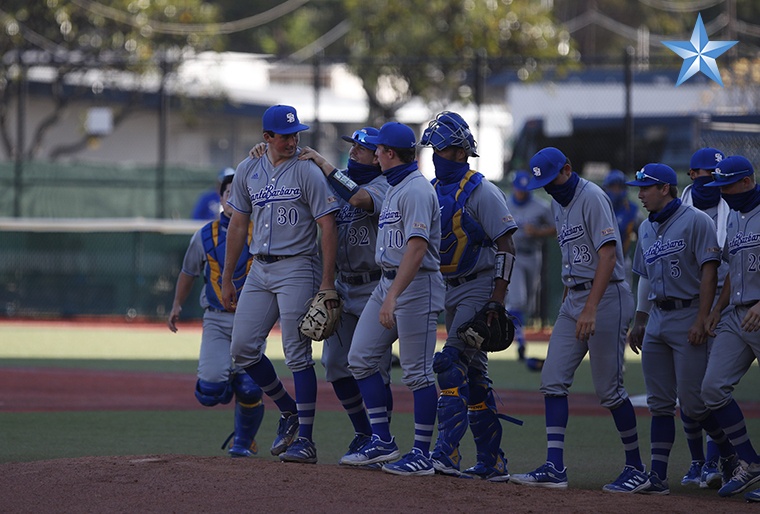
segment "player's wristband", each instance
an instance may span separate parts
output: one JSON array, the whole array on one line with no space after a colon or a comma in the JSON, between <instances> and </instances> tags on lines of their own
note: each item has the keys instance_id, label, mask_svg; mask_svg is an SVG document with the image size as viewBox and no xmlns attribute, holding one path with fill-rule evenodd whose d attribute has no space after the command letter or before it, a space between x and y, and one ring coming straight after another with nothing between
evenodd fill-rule
<instances>
[{"instance_id":1,"label":"player's wristband","mask_svg":"<svg viewBox=\"0 0 760 514\"><path fill-rule=\"evenodd\" d=\"M357 193L359 189L359 185L348 176L336 168L327 177L328 181L337 194L346 201L350 201L351 197Z\"/></svg>"},{"instance_id":2,"label":"player's wristband","mask_svg":"<svg viewBox=\"0 0 760 514\"><path fill-rule=\"evenodd\" d=\"M506 252L497 252L494 266L495 272L495 278L504 280L510 282L514 264L514 254Z\"/></svg>"}]
</instances>

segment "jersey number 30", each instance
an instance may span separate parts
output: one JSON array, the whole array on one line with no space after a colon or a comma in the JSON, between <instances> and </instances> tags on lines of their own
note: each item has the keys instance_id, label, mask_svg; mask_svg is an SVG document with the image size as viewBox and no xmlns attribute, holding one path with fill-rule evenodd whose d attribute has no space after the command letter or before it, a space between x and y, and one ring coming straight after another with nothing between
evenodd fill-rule
<instances>
[{"instance_id":1,"label":"jersey number 30","mask_svg":"<svg viewBox=\"0 0 760 514\"><path fill-rule=\"evenodd\" d=\"M280 225L284 225L288 224L292 226L296 225L298 221L298 213L295 208L291 208L279 207L277 211L277 223Z\"/></svg>"}]
</instances>

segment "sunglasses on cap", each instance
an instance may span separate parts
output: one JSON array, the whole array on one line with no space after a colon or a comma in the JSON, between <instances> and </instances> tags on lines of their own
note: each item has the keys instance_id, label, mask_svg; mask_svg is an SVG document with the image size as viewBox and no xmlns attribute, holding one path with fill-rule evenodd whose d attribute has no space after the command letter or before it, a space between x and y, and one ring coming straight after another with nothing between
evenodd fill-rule
<instances>
[{"instance_id":1,"label":"sunglasses on cap","mask_svg":"<svg viewBox=\"0 0 760 514\"><path fill-rule=\"evenodd\" d=\"M670 184L667 182L663 181L660 179L650 175L641 170L640 170L636 172L635 176L636 180L640 180L639 181L648 179L662 184Z\"/></svg>"},{"instance_id":2,"label":"sunglasses on cap","mask_svg":"<svg viewBox=\"0 0 760 514\"><path fill-rule=\"evenodd\" d=\"M356 141L361 143L370 144L366 142L366 138L370 135L365 132L363 132L358 130L353 133L351 138Z\"/></svg>"},{"instance_id":3,"label":"sunglasses on cap","mask_svg":"<svg viewBox=\"0 0 760 514\"><path fill-rule=\"evenodd\" d=\"M728 173L721 172L719 168L715 168L717 169L711 173L712 177L715 182L726 182L730 180L737 175L742 174L747 174L751 171L748 169L740 170Z\"/></svg>"}]
</instances>

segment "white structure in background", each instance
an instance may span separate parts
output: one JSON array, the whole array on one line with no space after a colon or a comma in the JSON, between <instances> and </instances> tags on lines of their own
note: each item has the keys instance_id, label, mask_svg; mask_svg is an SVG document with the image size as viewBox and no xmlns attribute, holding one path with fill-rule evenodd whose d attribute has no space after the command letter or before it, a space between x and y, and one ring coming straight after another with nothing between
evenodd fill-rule
<instances>
[{"instance_id":1,"label":"white structure in background","mask_svg":"<svg viewBox=\"0 0 760 514\"><path fill-rule=\"evenodd\" d=\"M233 52L219 53L205 52L184 60L176 72L167 77L166 90L172 96L180 95L202 100L205 108L190 110L169 109L166 148L166 164L170 166L215 167L233 166L246 157L249 148L262 139L260 117L268 106L282 103L295 106L302 122L312 125L317 118L320 123L320 149L333 163L344 164L350 148L339 137L366 124L369 112L367 98L359 80L344 64L326 64L321 67L318 114L315 110L312 64L285 64L268 60L268 56ZM157 107L146 102L134 106L129 116L117 125L113 123L116 104L109 104L104 91L158 93L161 79L155 74L136 76L128 73L91 70L68 77L71 85L87 85L94 94L88 98L72 100L56 125L47 133L40 159L46 159L53 148L74 143L87 134L92 136L86 149L59 157L64 161L149 166L158 161L159 124ZM481 150L481 158L472 164L490 178L500 178L502 173L503 149L512 127L511 118L502 106L483 106L480 121L475 107L447 106L449 110L460 112L472 125ZM31 139L37 126L53 110L52 99L42 94L30 94L27 103L27 142ZM397 112L398 120L410 125L420 134L437 112L415 99ZM43 62L29 69L29 80L42 84L52 81L56 70ZM432 177L431 157L423 152L420 161L424 172ZM313 141L313 135L305 134L302 142ZM9 110L12 118L17 109L13 108Z\"/></svg>"}]
</instances>

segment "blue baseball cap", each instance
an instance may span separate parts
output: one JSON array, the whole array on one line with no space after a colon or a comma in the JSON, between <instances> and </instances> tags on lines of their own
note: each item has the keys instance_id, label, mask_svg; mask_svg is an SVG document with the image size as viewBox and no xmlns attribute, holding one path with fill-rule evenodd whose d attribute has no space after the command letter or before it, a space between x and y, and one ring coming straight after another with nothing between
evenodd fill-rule
<instances>
[{"instance_id":1,"label":"blue baseball cap","mask_svg":"<svg viewBox=\"0 0 760 514\"><path fill-rule=\"evenodd\" d=\"M291 106L283 105L275 105L267 109L263 115L262 122L264 131L270 131L276 134L281 134L286 135L308 130L309 126L300 123L295 108Z\"/></svg>"},{"instance_id":2,"label":"blue baseball cap","mask_svg":"<svg viewBox=\"0 0 760 514\"><path fill-rule=\"evenodd\" d=\"M616 169L612 169L605 178L602 185L603 188L607 188L613 185L617 185L626 186L626 178L623 172Z\"/></svg>"},{"instance_id":3,"label":"blue baseball cap","mask_svg":"<svg viewBox=\"0 0 760 514\"><path fill-rule=\"evenodd\" d=\"M709 147L698 149L692 156L690 162L690 169L693 170L703 169L708 170L712 170L718 167L725 156L720 150Z\"/></svg>"},{"instance_id":4,"label":"blue baseball cap","mask_svg":"<svg viewBox=\"0 0 760 514\"><path fill-rule=\"evenodd\" d=\"M528 191L528 185L531 179L531 175L527 171L521 170L516 172L512 183L514 190L526 192Z\"/></svg>"},{"instance_id":5,"label":"blue baseball cap","mask_svg":"<svg viewBox=\"0 0 760 514\"><path fill-rule=\"evenodd\" d=\"M569 162L566 156L559 150L553 147L546 147L541 150L532 157L529 164L532 175L531 179L527 187L528 191L541 188L552 182L557 177L564 166Z\"/></svg>"},{"instance_id":6,"label":"blue baseball cap","mask_svg":"<svg viewBox=\"0 0 760 514\"><path fill-rule=\"evenodd\" d=\"M709 148L701 148L695 152L691 157L691 161L689 163L689 169L696 170L713 170L719 166L721 161L727 157L721 151L716 148Z\"/></svg>"},{"instance_id":7,"label":"blue baseball cap","mask_svg":"<svg viewBox=\"0 0 760 514\"><path fill-rule=\"evenodd\" d=\"M750 161L744 157L739 155L727 157L721 161L719 166L712 172L713 182L706 183L706 186L713 187L723 187L737 182L745 177L754 175L754 170Z\"/></svg>"},{"instance_id":8,"label":"blue baseball cap","mask_svg":"<svg viewBox=\"0 0 760 514\"><path fill-rule=\"evenodd\" d=\"M352 143L356 143L364 147L373 151L377 149L376 144L370 143L366 140L368 136L377 136L379 133L378 129L371 127L365 127L358 130L353 133L352 136L341 136L344 141Z\"/></svg>"},{"instance_id":9,"label":"blue baseball cap","mask_svg":"<svg viewBox=\"0 0 760 514\"><path fill-rule=\"evenodd\" d=\"M388 122L381 127L377 136L366 136L365 141L371 144L380 145L395 148L415 148L416 144L416 137L414 131L408 126L398 122Z\"/></svg>"},{"instance_id":10,"label":"blue baseball cap","mask_svg":"<svg viewBox=\"0 0 760 514\"><path fill-rule=\"evenodd\" d=\"M635 173L635 180L626 182L627 185L633 186L644 187L659 184L668 184L677 187L678 181L676 172L669 166L661 163L649 163Z\"/></svg>"}]
</instances>

